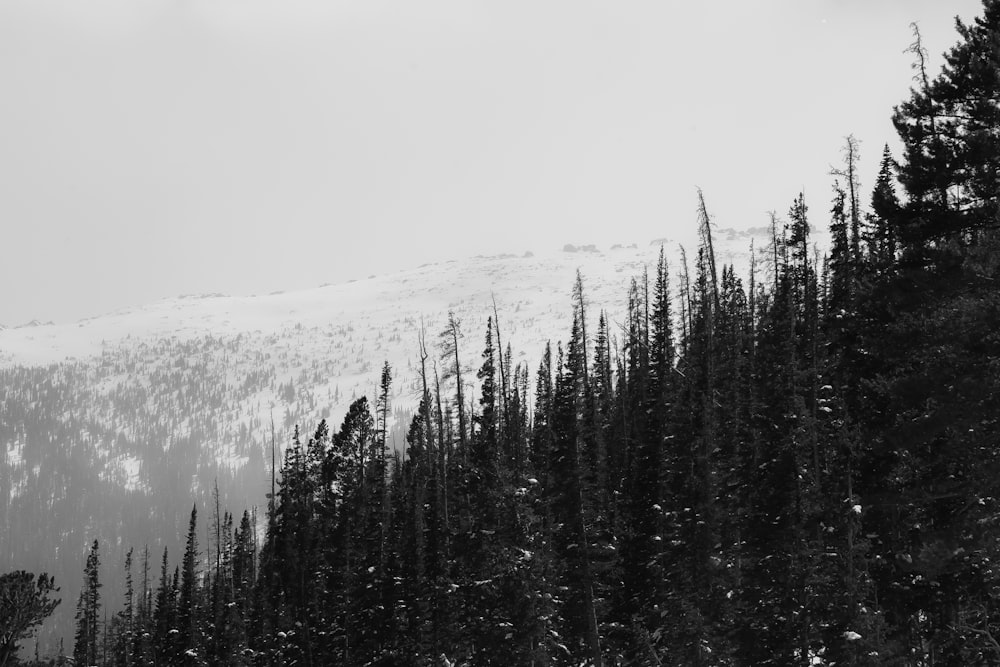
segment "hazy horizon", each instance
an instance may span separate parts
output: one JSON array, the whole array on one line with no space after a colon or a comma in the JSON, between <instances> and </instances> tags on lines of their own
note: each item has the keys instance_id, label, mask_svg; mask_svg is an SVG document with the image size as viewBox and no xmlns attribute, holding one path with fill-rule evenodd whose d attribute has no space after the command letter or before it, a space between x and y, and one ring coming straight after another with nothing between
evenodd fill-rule
<instances>
[{"instance_id":1,"label":"hazy horizon","mask_svg":"<svg viewBox=\"0 0 1000 667\"><path fill-rule=\"evenodd\" d=\"M865 203L884 143L897 144L889 115L911 85L910 22L918 20L935 73L955 39L952 16L970 20L982 9L979 0L936 1L711 3L677 6L660 3L475 3L434 0L417 6L382 2L100 0L83 5L65 0L12 0L0 5L0 207L5 253L1 268L0 324L17 325L34 319L65 322L179 294L213 292L247 294L310 287L455 257L561 247L565 243L611 245L690 235L700 186L718 226L740 229L765 225L769 209L784 215L796 194L804 188L814 229L827 226L832 177L846 134L860 139Z\"/></svg>"}]
</instances>

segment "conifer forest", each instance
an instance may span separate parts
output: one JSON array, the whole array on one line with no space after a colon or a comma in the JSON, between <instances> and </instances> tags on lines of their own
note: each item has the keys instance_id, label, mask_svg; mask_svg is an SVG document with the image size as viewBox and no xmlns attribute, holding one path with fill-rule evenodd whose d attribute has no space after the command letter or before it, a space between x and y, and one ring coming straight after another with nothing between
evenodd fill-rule
<instances>
[{"instance_id":1,"label":"conifer forest","mask_svg":"<svg viewBox=\"0 0 1000 667\"><path fill-rule=\"evenodd\" d=\"M268 444L274 472L257 507L227 508L216 490L210 502L193 496L183 552L123 544L126 566L100 570L101 543L93 535L79 591L37 573L19 572L0 578L0 664L30 664L30 636L59 599L74 610L74 639L59 656L35 657L37 664L114 665L658 666L879 665L906 667L1000 665L1000 0L984 0L981 17L959 27L940 73L929 71L917 28L910 49L915 75L910 95L891 111L903 150L883 149L875 183L860 183L858 142L849 136L832 172L830 197L797 195L784 215L773 215L766 252L755 252L748 276L717 260L707 196L696 199L700 245L679 266L665 258L631 281L624 322L591 305L586 275L578 274L569 303L573 327L530 368L510 345L493 309L484 331L468 331L452 316L442 331L409 331L420 385L402 448L391 448L393 367L382 365L376 394L355 399L341 422L299 423L290 442ZM458 350L482 349L478 368L464 368ZM814 237L829 230L829 244L821 255ZM106 595L109 571L123 594Z\"/></svg>"}]
</instances>

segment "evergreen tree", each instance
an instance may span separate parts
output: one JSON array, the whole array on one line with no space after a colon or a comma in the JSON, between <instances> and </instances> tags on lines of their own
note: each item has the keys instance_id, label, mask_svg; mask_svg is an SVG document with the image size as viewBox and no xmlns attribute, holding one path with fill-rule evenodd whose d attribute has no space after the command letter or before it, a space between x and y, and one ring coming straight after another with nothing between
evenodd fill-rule
<instances>
[{"instance_id":1,"label":"evergreen tree","mask_svg":"<svg viewBox=\"0 0 1000 667\"><path fill-rule=\"evenodd\" d=\"M126 584L124 606L116 615L114 620L116 627L113 649L114 656L113 660L116 665L128 666L132 664L133 660L132 652L135 641L134 631L135 613L135 595L132 571L132 558L134 549L130 548L126 553L125 568L125 580Z\"/></svg>"},{"instance_id":2,"label":"evergreen tree","mask_svg":"<svg viewBox=\"0 0 1000 667\"><path fill-rule=\"evenodd\" d=\"M561 578L566 591L560 611L564 625L565 639L572 655L585 655L597 666L604 664L594 593L594 575L591 563L591 544L584 514L583 498L584 488L579 426L583 407L583 346L579 314L575 313L567 355L556 381L553 396L553 440L550 455L547 493L554 524L553 544L555 553L562 563Z\"/></svg>"},{"instance_id":3,"label":"evergreen tree","mask_svg":"<svg viewBox=\"0 0 1000 667\"><path fill-rule=\"evenodd\" d=\"M984 0L984 15L970 25L956 22L961 41L946 54L946 63L939 77L929 80L919 33L912 48L919 61L918 85L909 98L896 108L893 120L905 147L899 175L909 199L899 214L895 227L906 261L925 265L942 261L954 252L955 245L974 239L981 232L995 227L999 208L995 176L1000 166L1000 141L995 130L1000 122L1000 112L995 103L1000 87L996 74L1000 53L996 38L1000 7L995 0Z\"/></svg>"},{"instance_id":4,"label":"evergreen tree","mask_svg":"<svg viewBox=\"0 0 1000 667\"><path fill-rule=\"evenodd\" d=\"M156 597L156 606L154 620L154 636L153 641L155 653L159 664L168 665L177 664L173 661L175 645L174 637L176 633L176 590L168 569L168 551L164 548L159 586Z\"/></svg>"},{"instance_id":5,"label":"evergreen tree","mask_svg":"<svg viewBox=\"0 0 1000 667\"><path fill-rule=\"evenodd\" d=\"M192 507L186 544L182 562L180 584L176 615L178 632L176 647L179 653L180 664L187 665L199 664L202 656L200 617L201 612L198 585L198 549L196 532L197 528L197 505Z\"/></svg>"},{"instance_id":6,"label":"evergreen tree","mask_svg":"<svg viewBox=\"0 0 1000 667\"><path fill-rule=\"evenodd\" d=\"M458 439L463 450L466 448L467 429L463 379L463 368L461 363L459 342L463 337L461 329L461 320L455 317L453 312L449 311L446 328L439 335L441 350L441 358L446 364L446 371L442 379L447 380L453 377L456 383L456 403L458 414Z\"/></svg>"},{"instance_id":7,"label":"evergreen tree","mask_svg":"<svg viewBox=\"0 0 1000 667\"><path fill-rule=\"evenodd\" d=\"M36 578L29 572L20 570L0 575L0 666L7 664L13 657L16 662L16 656L20 643L30 635L54 610L60 604L60 599L50 599L50 595L60 590L54 584L54 578L43 573ZM37 659L37 641L36 643L36 663Z\"/></svg>"},{"instance_id":8,"label":"evergreen tree","mask_svg":"<svg viewBox=\"0 0 1000 667\"><path fill-rule=\"evenodd\" d=\"M100 595L99 590L102 585L99 580L99 542L95 539L88 554L84 570L84 584L80 593L76 614L76 628L73 658L77 664L86 665L98 665L98 650L100 619Z\"/></svg>"},{"instance_id":9,"label":"evergreen tree","mask_svg":"<svg viewBox=\"0 0 1000 667\"><path fill-rule=\"evenodd\" d=\"M871 198L871 212L868 217L869 234L865 240L870 258L868 263L877 274L882 274L891 269L896 261L898 243L893 225L899 218L901 206L895 188L895 171L897 166L892 156L888 145L885 145L875 185Z\"/></svg>"},{"instance_id":10,"label":"evergreen tree","mask_svg":"<svg viewBox=\"0 0 1000 667\"><path fill-rule=\"evenodd\" d=\"M950 664L985 664L1000 659L985 633L998 622L988 601L997 583L989 563L995 556L989 525L993 514L994 475L998 462L992 438L995 431L994 406L1000 386L989 361L1000 354L997 332L998 292L997 232L1000 111L995 104L1000 86L1000 2L986 0L983 15L970 25L958 23L960 42L948 52L940 76L927 77L921 44L913 45L922 69L917 86L896 110L894 121L904 145L897 175L907 198L895 211L888 197L886 228L901 248L895 265L878 278L859 303L859 338L865 353L844 370L862 390L856 412L866 450L861 453L859 483L864 498L863 531L877 536L880 555L872 574L887 614L887 652L892 656L917 655Z\"/></svg>"},{"instance_id":11,"label":"evergreen tree","mask_svg":"<svg viewBox=\"0 0 1000 667\"><path fill-rule=\"evenodd\" d=\"M152 647L153 627L153 616L152 612L153 596L150 586L149 575L150 568L149 559L149 550L148 545L143 548L141 571L141 585L135 612L134 633L131 651L134 664L149 664L155 661Z\"/></svg>"}]
</instances>

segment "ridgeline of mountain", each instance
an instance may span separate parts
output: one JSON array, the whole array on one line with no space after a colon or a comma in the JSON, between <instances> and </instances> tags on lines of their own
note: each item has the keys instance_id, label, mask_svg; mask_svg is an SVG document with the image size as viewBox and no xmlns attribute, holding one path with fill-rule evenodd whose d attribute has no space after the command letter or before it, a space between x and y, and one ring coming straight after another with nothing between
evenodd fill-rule
<instances>
[{"instance_id":1,"label":"ridgeline of mountain","mask_svg":"<svg viewBox=\"0 0 1000 667\"><path fill-rule=\"evenodd\" d=\"M383 361L394 368L392 443L401 449L411 410L418 399L418 336L424 328L433 360L439 356L437 340L451 310L461 322L460 354L469 371L464 381L474 384L487 317L497 313L503 346L512 345L513 361L534 369L546 342L565 338L572 321L571 291L579 269L590 310L607 310L613 331L625 320L623 300L630 283L655 267L662 243L675 276L683 274L678 243L662 238L651 243L602 249L568 244L560 251L473 257L313 289L256 296L199 295L178 297L70 323L0 329L0 532L9 537L0 543L0 570L23 568L53 573L67 596L42 635L43 646L71 636L73 605L88 545L96 538L112 549L100 559L110 584L103 594L116 600L118 575L128 545L148 545L153 564L166 546L172 555L180 552L192 497L207 502L217 482L223 508L264 507L270 486L272 432L278 464L297 424L307 428L323 417L336 424L355 397L375 395ZM718 259L748 271L752 233L718 229Z\"/></svg>"}]
</instances>

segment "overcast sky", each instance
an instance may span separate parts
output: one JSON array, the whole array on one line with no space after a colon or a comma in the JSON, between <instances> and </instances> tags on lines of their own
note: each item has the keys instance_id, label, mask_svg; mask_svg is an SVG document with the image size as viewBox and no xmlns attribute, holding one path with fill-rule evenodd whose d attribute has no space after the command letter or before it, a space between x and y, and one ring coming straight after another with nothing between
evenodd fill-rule
<instances>
[{"instance_id":1,"label":"overcast sky","mask_svg":"<svg viewBox=\"0 0 1000 667\"><path fill-rule=\"evenodd\" d=\"M848 133L861 140L863 189L868 193L883 143L895 141L889 114L910 88L909 22L918 20L937 72L941 53L954 43L953 16L972 19L982 10L979 0L588 1L358 0L0 0L0 324L15 325L34 318L63 322L182 293L220 292L243 294L309 287L457 256L560 247L566 243L647 243L652 238L682 235L695 224L696 186L701 186L718 227L762 226L772 208L783 214L804 187L814 226L827 227L832 166Z\"/></svg>"}]
</instances>

